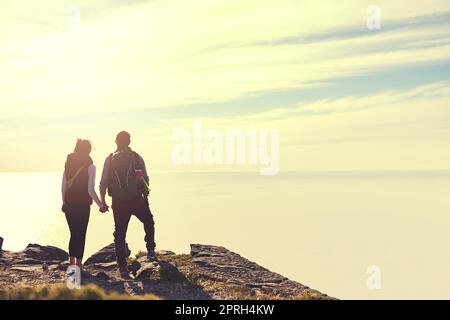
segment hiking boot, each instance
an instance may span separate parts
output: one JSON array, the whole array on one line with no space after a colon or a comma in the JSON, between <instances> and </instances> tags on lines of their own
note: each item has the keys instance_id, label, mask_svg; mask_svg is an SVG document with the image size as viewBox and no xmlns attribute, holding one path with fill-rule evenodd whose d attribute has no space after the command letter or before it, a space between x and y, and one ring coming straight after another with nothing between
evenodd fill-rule
<instances>
[{"instance_id":1,"label":"hiking boot","mask_svg":"<svg viewBox=\"0 0 450 320\"><path fill-rule=\"evenodd\" d=\"M150 250L152 251L148 251L147 256L147 260L150 262L158 262L158 259L154 250Z\"/></svg>"},{"instance_id":2,"label":"hiking boot","mask_svg":"<svg viewBox=\"0 0 450 320\"><path fill-rule=\"evenodd\" d=\"M122 279L127 280L131 279L128 268L125 264L125 266L119 266L119 272Z\"/></svg>"}]
</instances>

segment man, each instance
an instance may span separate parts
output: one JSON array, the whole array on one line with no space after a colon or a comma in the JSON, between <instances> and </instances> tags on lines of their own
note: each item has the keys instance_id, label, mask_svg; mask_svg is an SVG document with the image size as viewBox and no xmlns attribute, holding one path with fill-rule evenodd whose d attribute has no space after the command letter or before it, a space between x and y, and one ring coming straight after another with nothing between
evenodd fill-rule
<instances>
[{"instance_id":1,"label":"man","mask_svg":"<svg viewBox=\"0 0 450 320\"><path fill-rule=\"evenodd\" d=\"M131 215L134 215L143 223L145 232L145 239L147 250L147 257L149 261L157 261L155 253L154 230L154 220L149 207L147 190L149 179L144 161L140 155L135 152L130 148L131 138L129 133L122 131L117 135L116 140L117 150L106 158L104 165L100 186L100 191L101 199L106 206L105 196L107 190L112 199L112 206L115 225L114 239L115 245L117 263L122 276L128 275L127 263L126 259L129 254L126 242L126 234Z\"/></svg>"}]
</instances>

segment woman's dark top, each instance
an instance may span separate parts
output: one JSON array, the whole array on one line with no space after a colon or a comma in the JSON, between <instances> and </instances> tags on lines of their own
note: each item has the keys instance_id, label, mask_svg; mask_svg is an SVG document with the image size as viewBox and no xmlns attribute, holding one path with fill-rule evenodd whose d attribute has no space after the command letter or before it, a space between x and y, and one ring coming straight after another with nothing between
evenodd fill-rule
<instances>
[{"instance_id":1,"label":"woman's dark top","mask_svg":"<svg viewBox=\"0 0 450 320\"><path fill-rule=\"evenodd\" d=\"M91 197L88 192L88 185L89 179L88 172L89 166L93 163L92 159L88 156L86 157L82 157L74 153L68 155L67 160L65 166L65 171L66 181L68 182L75 176L77 172L81 169L81 170L73 182L73 184L68 184L67 189L65 195L65 203L71 205L71 204L80 205L85 205L90 206L93 202Z\"/></svg>"}]
</instances>

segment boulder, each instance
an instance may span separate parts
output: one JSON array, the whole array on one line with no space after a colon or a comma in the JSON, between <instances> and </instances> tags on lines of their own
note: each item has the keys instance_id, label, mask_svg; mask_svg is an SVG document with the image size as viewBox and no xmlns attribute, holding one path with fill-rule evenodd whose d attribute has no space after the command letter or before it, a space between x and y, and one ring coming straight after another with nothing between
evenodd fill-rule
<instances>
[{"instance_id":1,"label":"boulder","mask_svg":"<svg viewBox=\"0 0 450 320\"><path fill-rule=\"evenodd\" d=\"M185 280L185 276L180 272L174 264L165 261L153 262L148 262L146 257L142 257L137 260L141 267L135 274L135 280L146 280L157 279L170 281L175 282L181 282Z\"/></svg>"},{"instance_id":2,"label":"boulder","mask_svg":"<svg viewBox=\"0 0 450 320\"><path fill-rule=\"evenodd\" d=\"M102 271L98 272L94 274L93 273L93 277L100 280L104 280L106 281L110 280L110 279L109 275Z\"/></svg>"},{"instance_id":3,"label":"boulder","mask_svg":"<svg viewBox=\"0 0 450 320\"><path fill-rule=\"evenodd\" d=\"M185 280L185 277L178 269L174 264L165 261L161 261L158 263L159 267L159 275L161 279L171 281L177 282L181 282Z\"/></svg>"},{"instance_id":4,"label":"boulder","mask_svg":"<svg viewBox=\"0 0 450 320\"><path fill-rule=\"evenodd\" d=\"M135 279L138 280L148 280L153 279L158 276L159 276L159 265L156 263L146 263L142 264L141 262L141 267L136 273L136 275Z\"/></svg>"},{"instance_id":5,"label":"boulder","mask_svg":"<svg viewBox=\"0 0 450 320\"><path fill-rule=\"evenodd\" d=\"M129 265L128 269L132 272L135 276L137 273L141 268L141 263L135 260Z\"/></svg>"},{"instance_id":6,"label":"boulder","mask_svg":"<svg viewBox=\"0 0 450 320\"><path fill-rule=\"evenodd\" d=\"M88 265L103 263L107 263L116 262L115 245L116 244L112 243L107 246L103 248L99 251L91 256L91 257L87 259L85 264ZM127 257L131 256L131 252L129 249L127 244Z\"/></svg>"},{"instance_id":7,"label":"boulder","mask_svg":"<svg viewBox=\"0 0 450 320\"><path fill-rule=\"evenodd\" d=\"M0 255L2 252L2 248L4 240L1 236L0 238Z\"/></svg>"},{"instance_id":8,"label":"boulder","mask_svg":"<svg viewBox=\"0 0 450 320\"><path fill-rule=\"evenodd\" d=\"M85 264L87 265L101 263L108 263L116 261L115 248L114 242L105 247L101 249L101 250L94 254L86 260Z\"/></svg>"},{"instance_id":9,"label":"boulder","mask_svg":"<svg viewBox=\"0 0 450 320\"><path fill-rule=\"evenodd\" d=\"M68 259L68 253L63 250L56 247L50 246L43 246L36 244L29 244L26 249L21 252L25 257L30 259L31 265L33 261L39 261L40 263L52 261L63 261Z\"/></svg>"}]
</instances>

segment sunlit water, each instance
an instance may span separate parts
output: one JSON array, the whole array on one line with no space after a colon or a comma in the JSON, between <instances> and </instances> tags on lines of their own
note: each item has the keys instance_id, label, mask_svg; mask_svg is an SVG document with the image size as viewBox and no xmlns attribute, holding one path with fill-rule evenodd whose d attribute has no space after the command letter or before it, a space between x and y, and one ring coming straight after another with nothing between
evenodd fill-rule
<instances>
[{"instance_id":1,"label":"sunlit water","mask_svg":"<svg viewBox=\"0 0 450 320\"><path fill-rule=\"evenodd\" d=\"M450 195L450 172L410 173L342 173L287 173L272 177L265 177L254 174L161 173L152 175L151 207L155 217L158 249L166 249L178 252L189 252L189 243L200 243L222 245L272 270L333 296L345 299L378 298L450 298ZM22 250L30 241L67 248L68 230L64 216L60 211L60 173L8 173L0 175L0 235L4 237L6 250ZM87 239L86 256L112 242L113 223L111 214L101 214L93 206ZM128 241L133 251L145 248L143 228L134 217L128 232ZM367 289L367 268L370 264L381 268L381 290Z\"/></svg>"}]
</instances>

